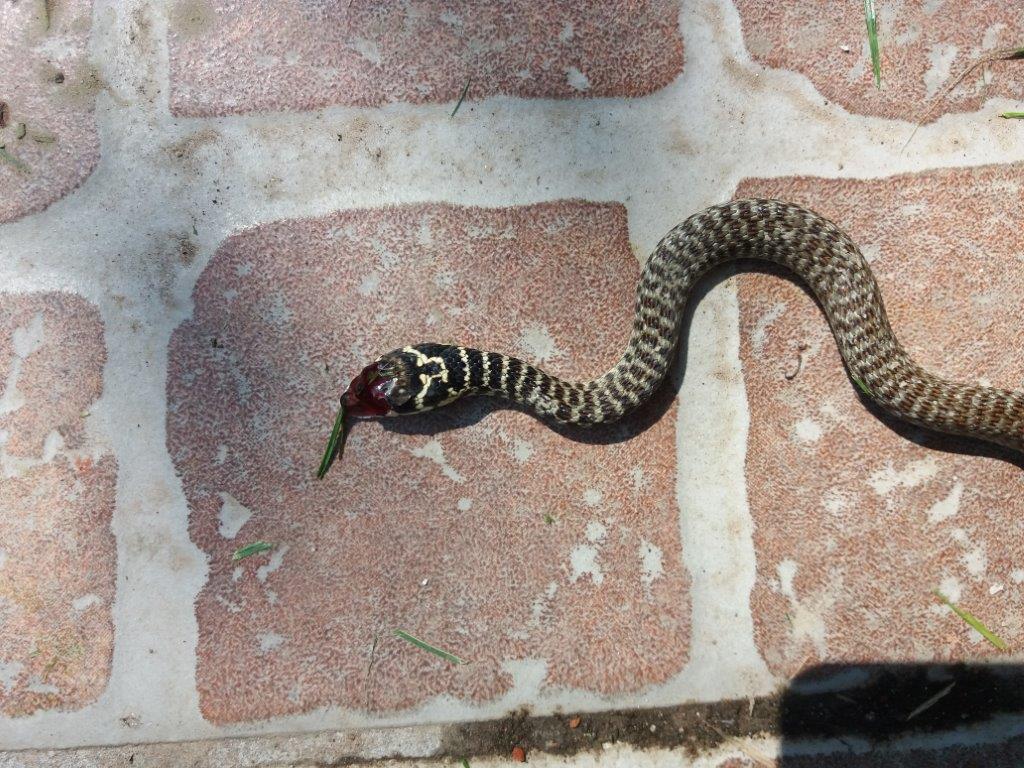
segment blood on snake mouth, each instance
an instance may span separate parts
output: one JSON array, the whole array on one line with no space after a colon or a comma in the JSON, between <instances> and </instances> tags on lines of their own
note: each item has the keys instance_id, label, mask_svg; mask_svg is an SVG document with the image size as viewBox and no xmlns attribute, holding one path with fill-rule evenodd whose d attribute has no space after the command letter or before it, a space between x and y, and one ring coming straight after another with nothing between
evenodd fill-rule
<instances>
[{"instance_id":1,"label":"blood on snake mouth","mask_svg":"<svg viewBox=\"0 0 1024 768\"><path fill-rule=\"evenodd\" d=\"M365 367L352 381L349 387L341 397L341 401L348 414L354 417L377 417L386 415L392 410L388 395L395 383L394 379L381 376L379 363L375 362Z\"/></svg>"}]
</instances>

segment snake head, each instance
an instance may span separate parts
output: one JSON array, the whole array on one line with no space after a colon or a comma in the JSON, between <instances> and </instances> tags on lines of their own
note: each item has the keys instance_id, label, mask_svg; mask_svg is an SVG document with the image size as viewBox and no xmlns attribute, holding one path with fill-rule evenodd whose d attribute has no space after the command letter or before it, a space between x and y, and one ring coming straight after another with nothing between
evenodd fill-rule
<instances>
[{"instance_id":1,"label":"snake head","mask_svg":"<svg viewBox=\"0 0 1024 768\"><path fill-rule=\"evenodd\" d=\"M387 353L361 371L354 379L342 397L342 403L348 413L355 417L377 417L392 414L407 414L423 412L446 405L468 391L464 381L465 375L457 365L458 348L448 345L430 343L406 347Z\"/></svg>"},{"instance_id":2,"label":"snake head","mask_svg":"<svg viewBox=\"0 0 1024 768\"><path fill-rule=\"evenodd\" d=\"M408 385L407 368L398 357L398 353L388 353L364 368L351 382L348 389L341 395L341 402L350 416L364 418L380 417L394 413L411 399L412 393Z\"/></svg>"}]
</instances>

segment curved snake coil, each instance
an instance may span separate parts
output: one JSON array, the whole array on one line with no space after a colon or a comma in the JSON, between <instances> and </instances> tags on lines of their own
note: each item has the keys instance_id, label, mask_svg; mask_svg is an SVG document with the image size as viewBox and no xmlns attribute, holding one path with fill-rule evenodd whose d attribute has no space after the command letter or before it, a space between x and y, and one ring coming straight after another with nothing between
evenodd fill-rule
<instances>
[{"instance_id":1,"label":"curved snake coil","mask_svg":"<svg viewBox=\"0 0 1024 768\"><path fill-rule=\"evenodd\" d=\"M489 394L516 402L540 416L571 424L592 425L617 420L644 403L664 380L676 350L685 302L696 282L713 267L740 258L761 260L785 266L807 284L821 303L851 377L873 401L903 420L942 432L965 435L1024 450L1024 392L954 382L937 377L915 364L892 333L875 278L855 243L833 223L801 206L773 200L741 200L713 206L686 219L664 237L647 261L638 285L632 333L621 359L608 372L589 382L569 382L553 376L526 362L506 355L447 344L422 343L389 352L364 369L341 398L352 416L368 417L421 412L442 406L468 394Z\"/></svg>"}]
</instances>

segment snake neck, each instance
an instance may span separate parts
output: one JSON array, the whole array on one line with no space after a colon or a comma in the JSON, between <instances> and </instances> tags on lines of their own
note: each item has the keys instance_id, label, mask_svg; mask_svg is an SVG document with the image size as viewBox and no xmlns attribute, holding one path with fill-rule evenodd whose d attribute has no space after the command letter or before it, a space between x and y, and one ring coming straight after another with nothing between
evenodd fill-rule
<instances>
[{"instance_id":1,"label":"snake neck","mask_svg":"<svg viewBox=\"0 0 1024 768\"><path fill-rule=\"evenodd\" d=\"M819 300L851 377L867 396L903 420L943 432L968 435L1024 450L1024 392L951 382L923 370L911 360L892 332L875 278L855 243L833 223L800 206L773 200L741 200L711 207L688 218L665 236L648 259L638 283L631 336L621 358L609 371L591 381L565 381L515 357L463 347L430 344L458 370L450 384L453 399L467 393L483 393L506 398L544 417L574 424L590 425L617 420L646 402L663 381L675 355L686 301L696 283L708 270L737 259L759 260L784 266L805 283Z\"/></svg>"}]
</instances>

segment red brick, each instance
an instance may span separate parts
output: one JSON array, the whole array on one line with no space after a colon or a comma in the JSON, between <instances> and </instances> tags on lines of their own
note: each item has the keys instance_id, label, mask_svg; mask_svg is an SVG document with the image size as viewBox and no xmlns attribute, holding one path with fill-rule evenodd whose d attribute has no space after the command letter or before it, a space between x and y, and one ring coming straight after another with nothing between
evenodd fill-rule
<instances>
[{"instance_id":1,"label":"red brick","mask_svg":"<svg viewBox=\"0 0 1024 768\"><path fill-rule=\"evenodd\" d=\"M83 300L68 294L49 293L20 296L0 295L0 505L0 712L12 717L43 709L76 709L95 699L105 687L110 672L113 638L111 615L115 583L116 551L110 524L114 505L116 461L91 445L85 429L88 408L101 394L105 353L102 324L98 312Z\"/></svg>"},{"instance_id":2,"label":"red brick","mask_svg":"<svg viewBox=\"0 0 1024 768\"><path fill-rule=\"evenodd\" d=\"M0 28L4 43L0 48L0 102L4 105L0 129L0 144L4 145L0 159L0 223L37 212L77 188L92 171L99 159L99 143L94 112L96 95L102 84L86 58L93 6L90 0L63 0L59 2L7 2L0 4Z\"/></svg>"},{"instance_id":3,"label":"red brick","mask_svg":"<svg viewBox=\"0 0 1024 768\"><path fill-rule=\"evenodd\" d=\"M925 435L912 428L896 432L865 408L844 371L823 315L801 287L773 275L743 276L739 287L742 334L741 352L751 412L747 472L757 558L757 581L752 600L758 644L772 671L789 676L813 661L959 660L996 654L994 647L971 639L963 622L936 601L931 590L961 585L960 601L1015 647L1023 636L1024 568L1020 547L1024 531L1021 467L1002 458L973 455L964 441ZM875 181L806 179L752 180L742 183L737 195L777 197L805 204L839 223L861 244L879 280L894 329L913 357L939 375L1019 389L1023 380L1024 296L1021 166L927 172Z\"/></svg>"},{"instance_id":4,"label":"red brick","mask_svg":"<svg viewBox=\"0 0 1024 768\"><path fill-rule=\"evenodd\" d=\"M217 115L264 110L305 110L332 105L378 105L396 102L421 103L455 101L469 80L471 100L501 94L525 97L638 96L650 93L672 81L682 69L682 44L678 32L678 5L662 0L617 1L598 4L519 0L479 3L462 0L422 0L401 4L337 1L324 3L290 0L268 4L247 0L232 3L201 0L179 0L171 14L170 56L173 112L185 115Z\"/></svg>"},{"instance_id":5,"label":"red brick","mask_svg":"<svg viewBox=\"0 0 1024 768\"><path fill-rule=\"evenodd\" d=\"M544 688L568 687L613 694L665 681L682 668L688 652L688 580L682 569L675 490L674 406L633 439L605 444L571 440L523 413L479 399L431 415L355 425L343 460L319 483L314 477L341 390L355 372L382 352L413 341L450 340L539 358L557 375L594 375L614 362L627 339L638 264L628 245L625 212L621 206L566 202L511 209L483 209L436 205L340 213L323 219L282 222L241 233L222 245L195 287L195 316L174 333L170 349L168 440L189 503L191 536L209 556L210 579L196 602L199 630L197 681L203 715L215 723L253 720L334 705L383 712L413 707L441 694L479 702L495 700L513 685L504 661L547 659ZM455 667L391 635L402 628L472 662ZM233 549L258 538L278 544L274 554L231 563ZM641 429L640 421L590 437L628 436Z\"/></svg>"},{"instance_id":6,"label":"red brick","mask_svg":"<svg viewBox=\"0 0 1024 768\"><path fill-rule=\"evenodd\" d=\"M810 3L805 0L782 0L768 4L760 0L737 0L744 40L752 58L768 66L804 74L826 98L855 113L916 121L922 117L926 103L979 57L999 48L1019 48L1024 37L1024 20L1017 5L999 0L965 0L954 2L876 0L882 73L882 89L876 88L868 48L863 3ZM1024 71L1019 62L1001 62L976 71L934 107L931 120L945 113L977 110L986 99L999 96L1017 99L1024 88Z\"/></svg>"}]
</instances>

